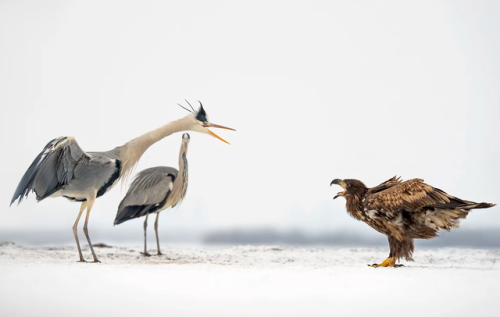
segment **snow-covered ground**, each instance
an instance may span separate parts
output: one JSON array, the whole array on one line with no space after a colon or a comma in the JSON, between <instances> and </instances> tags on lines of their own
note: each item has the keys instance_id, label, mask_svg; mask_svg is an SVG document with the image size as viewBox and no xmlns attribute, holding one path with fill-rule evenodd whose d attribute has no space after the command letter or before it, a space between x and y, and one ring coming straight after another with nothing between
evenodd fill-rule
<instances>
[{"instance_id":1,"label":"snow-covered ground","mask_svg":"<svg viewBox=\"0 0 500 317\"><path fill-rule=\"evenodd\" d=\"M1 243L0 248L0 316L143 316L155 314L165 316L385 316L393 315L412 316L500 316L500 250L446 249L416 250L414 262L403 262L404 268L369 268L366 263L380 262L386 258L388 250L371 248L301 248L274 246L245 246L220 248L186 247L163 247L163 256L142 257L139 253L140 247L95 248L101 264L78 263L76 247L26 247L11 243ZM89 247L83 247L83 253L90 259Z\"/></svg>"}]
</instances>

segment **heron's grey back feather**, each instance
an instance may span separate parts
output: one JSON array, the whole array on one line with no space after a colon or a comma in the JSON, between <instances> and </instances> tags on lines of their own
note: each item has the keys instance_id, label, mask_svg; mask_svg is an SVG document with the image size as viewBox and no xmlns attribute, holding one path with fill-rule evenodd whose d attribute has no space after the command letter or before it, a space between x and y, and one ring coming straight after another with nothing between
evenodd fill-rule
<instances>
[{"instance_id":1,"label":"heron's grey back feather","mask_svg":"<svg viewBox=\"0 0 500 317\"><path fill-rule=\"evenodd\" d=\"M177 169L170 167L165 167L161 166L147 169L142 171L136 175L126 195L120 203L114 222L115 225L119 224L131 219L144 216L148 213L152 213L160 211L166 208L166 203L172 191L173 185L178 173Z\"/></svg>"},{"instance_id":2,"label":"heron's grey back feather","mask_svg":"<svg viewBox=\"0 0 500 317\"><path fill-rule=\"evenodd\" d=\"M120 206L144 205L157 204L163 201L168 191L172 190L173 183L178 174L178 170L171 167L160 166L146 169L137 174L127 192L127 193ZM174 175L173 179L170 175Z\"/></svg>"}]
</instances>

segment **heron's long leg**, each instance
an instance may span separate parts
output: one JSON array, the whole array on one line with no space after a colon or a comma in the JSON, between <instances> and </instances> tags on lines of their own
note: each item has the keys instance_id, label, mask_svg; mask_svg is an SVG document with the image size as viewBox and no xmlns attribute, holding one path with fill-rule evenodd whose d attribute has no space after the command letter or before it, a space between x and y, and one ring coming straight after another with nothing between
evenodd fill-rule
<instances>
[{"instance_id":1,"label":"heron's long leg","mask_svg":"<svg viewBox=\"0 0 500 317\"><path fill-rule=\"evenodd\" d=\"M150 256L150 255L147 251L147 224L149 213L146 213L146 217L144 223L144 252L142 254L145 256Z\"/></svg>"},{"instance_id":2,"label":"heron's long leg","mask_svg":"<svg viewBox=\"0 0 500 317\"><path fill-rule=\"evenodd\" d=\"M160 214L158 211L156 218L154 226L156 235L157 249L157 255L162 255L161 251L160 250L159 240L158 233L158 226L159 214Z\"/></svg>"},{"instance_id":3,"label":"heron's long leg","mask_svg":"<svg viewBox=\"0 0 500 317\"><path fill-rule=\"evenodd\" d=\"M95 253L90 239L88 234L88 230L87 225L88 227L88 221L90 213L91 210L94 203L95 199L91 199L93 200L88 200L87 205L87 212L85 222L83 229L84 233L86 237L94 259L94 261L92 262L96 263L100 263L100 262L97 258Z\"/></svg>"},{"instance_id":4,"label":"heron's long leg","mask_svg":"<svg viewBox=\"0 0 500 317\"><path fill-rule=\"evenodd\" d=\"M77 231L77 227L81 216L83 211L86 207L87 206L87 202L82 202L80 210L76 220L73 227L73 231L75 238L79 254L80 259L79 262L86 262L84 258L83 257L80 246Z\"/></svg>"}]
</instances>

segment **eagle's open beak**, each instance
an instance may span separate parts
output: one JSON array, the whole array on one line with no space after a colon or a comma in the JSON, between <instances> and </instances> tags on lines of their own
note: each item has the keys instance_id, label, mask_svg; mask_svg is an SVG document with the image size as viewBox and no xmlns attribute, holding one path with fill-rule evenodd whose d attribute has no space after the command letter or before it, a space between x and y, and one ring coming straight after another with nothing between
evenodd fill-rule
<instances>
[{"instance_id":1,"label":"eagle's open beak","mask_svg":"<svg viewBox=\"0 0 500 317\"><path fill-rule=\"evenodd\" d=\"M335 199L339 197L340 196L344 196L346 192L346 185L344 181L340 179L335 179L331 182L330 186L334 184L338 185L344 188L344 190L343 192L339 192L333 199Z\"/></svg>"},{"instance_id":2,"label":"eagle's open beak","mask_svg":"<svg viewBox=\"0 0 500 317\"><path fill-rule=\"evenodd\" d=\"M211 123L205 123L207 124L203 124L203 127L207 128L209 127L225 129L235 131L237 130L231 128L215 124ZM230 144L230 143L226 141L210 130L208 129L206 129L208 133L209 134L214 137L228 144Z\"/></svg>"}]
</instances>

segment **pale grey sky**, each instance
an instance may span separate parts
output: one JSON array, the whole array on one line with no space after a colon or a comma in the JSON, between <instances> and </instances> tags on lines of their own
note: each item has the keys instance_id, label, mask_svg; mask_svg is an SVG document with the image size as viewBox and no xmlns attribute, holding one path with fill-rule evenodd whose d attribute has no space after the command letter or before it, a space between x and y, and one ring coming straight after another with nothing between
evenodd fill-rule
<instances>
[{"instance_id":1,"label":"pale grey sky","mask_svg":"<svg viewBox=\"0 0 500 317\"><path fill-rule=\"evenodd\" d=\"M500 60L500 1L57 1L1 1L0 6L0 68L1 142L0 229L30 232L35 228L66 231L69 237L79 206L58 197L36 204L33 196L18 207L7 208L13 193L25 170L49 140L62 135L74 135L81 147L88 151L108 150L154 128L187 114L175 104L184 100L201 100L213 122L232 127L238 131L218 131L230 146L208 136L192 133L189 153L190 181L186 199L177 211L163 212L160 230L201 231L232 228L265 227L280 229L298 228L314 232L343 230L374 231L345 214L345 200L331 200L339 189L328 187L333 178L358 178L371 187L397 174L406 179L417 177L456 196L473 201L500 202L499 161ZM112 226L117 206L126 191L119 186L96 202L90 218L90 232L141 232L142 220ZM159 165L176 166L181 133L166 138L145 153L136 171ZM465 228L500 227L499 207L473 211L461 226Z\"/></svg>"}]
</instances>

